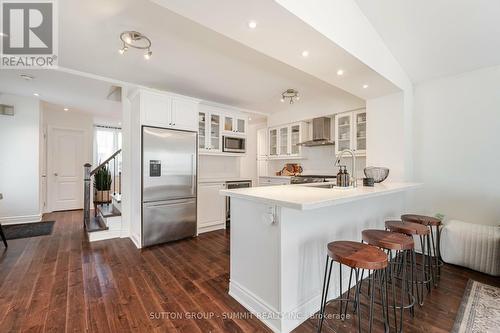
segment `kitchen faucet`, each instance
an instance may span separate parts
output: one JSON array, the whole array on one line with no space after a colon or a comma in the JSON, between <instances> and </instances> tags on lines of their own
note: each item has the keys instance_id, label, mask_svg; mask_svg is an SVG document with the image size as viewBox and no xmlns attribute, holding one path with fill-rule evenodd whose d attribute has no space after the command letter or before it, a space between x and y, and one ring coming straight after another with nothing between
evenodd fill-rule
<instances>
[{"instance_id":1,"label":"kitchen faucet","mask_svg":"<svg viewBox=\"0 0 500 333\"><path fill-rule=\"evenodd\" d=\"M340 162L342 157L345 153L347 153L351 154L352 158L351 166L352 174L351 184L353 188L357 188L357 180L355 175L356 173L356 157L353 150L349 149L345 149L338 153L338 154L336 158L336 161L334 166L340 166Z\"/></svg>"}]
</instances>

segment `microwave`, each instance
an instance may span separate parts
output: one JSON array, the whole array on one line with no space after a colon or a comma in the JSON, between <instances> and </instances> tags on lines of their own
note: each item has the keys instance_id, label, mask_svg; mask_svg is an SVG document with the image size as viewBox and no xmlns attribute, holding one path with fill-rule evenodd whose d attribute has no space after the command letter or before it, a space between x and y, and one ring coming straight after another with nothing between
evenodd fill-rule
<instances>
[{"instance_id":1,"label":"microwave","mask_svg":"<svg viewBox=\"0 0 500 333\"><path fill-rule=\"evenodd\" d=\"M222 150L223 152L238 153L245 153L246 151L246 139L244 138L227 136L223 136L223 143Z\"/></svg>"}]
</instances>

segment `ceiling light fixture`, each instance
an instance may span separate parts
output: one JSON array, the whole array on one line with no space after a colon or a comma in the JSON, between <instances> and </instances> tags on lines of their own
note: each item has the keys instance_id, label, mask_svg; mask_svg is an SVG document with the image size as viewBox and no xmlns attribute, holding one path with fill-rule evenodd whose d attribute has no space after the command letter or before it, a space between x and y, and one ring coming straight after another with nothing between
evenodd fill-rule
<instances>
[{"instance_id":1,"label":"ceiling light fixture","mask_svg":"<svg viewBox=\"0 0 500 333\"><path fill-rule=\"evenodd\" d=\"M293 104L296 101L300 100L299 92L296 90L291 88L289 89L288 89L281 94L282 96L280 100L280 101L284 103L287 99L289 100L289 104Z\"/></svg>"},{"instance_id":2,"label":"ceiling light fixture","mask_svg":"<svg viewBox=\"0 0 500 333\"><path fill-rule=\"evenodd\" d=\"M339 76L342 76L344 73L345 72L341 69L340 68L337 72L338 77Z\"/></svg>"},{"instance_id":3,"label":"ceiling light fixture","mask_svg":"<svg viewBox=\"0 0 500 333\"><path fill-rule=\"evenodd\" d=\"M366 89L370 86L368 84L364 84L363 87L363 89Z\"/></svg>"},{"instance_id":4,"label":"ceiling light fixture","mask_svg":"<svg viewBox=\"0 0 500 333\"><path fill-rule=\"evenodd\" d=\"M20 77L27 81L30 81L34 79L34 76L27 74L20 74Z\"/></svg>"},{"instance_id":5,"label":"ceiling light fixture","mask_svg":"<svg viewBox=\"0 0 500 333\"><path fill-rule=\"evenodd\" d=\"M253 20L252 20L248 22L248 27L251 29L255 29L257 25L257 22Z\"/></svg>"},{"instance_id":6,"label":"ceiling light fixture","mask_svg":"<svg viewBox=\"0 0 500 333\"><path fill-rule=\"evenodd\" d=\"M64 108L63 110L67 112L68 110L69 112L69 108Z\"/></svg>"},{"instance_id":7,"label":"ceiling light fixture","mask_svg":"<svg viewBox=\"0 0 500 333\"><path fill-rule=\"evenodd\" d=\"M151 49L152 43L150 39L146 36L139 32L135 31L125 31L120 34L120 39L123 45L118 51L122 56L127 52L129 48L133 48L141 50L145 50L144 57L147 61L152 57L152 53Z\"/></svg>"},{"instance_id":8,"label":"ceiling light fixture","mask_svg":"<svg viewBox=\"0 0 500 333\"><path fill-rule=\"evenodd\" d=\"M33 93L34 96L39 97L40 96L39 93Z\"/></svg>"},{"instance_id":9,"label":"ceiling light fixture","mask_svg":"<svg viewBox=\"0 0 500 333\"><path fill-rule=\"evenodd\" d=\"M308 57L309 53L309 51L305 50L302 52L302 56L304 57Z\"/></svg>"}]
</instances>

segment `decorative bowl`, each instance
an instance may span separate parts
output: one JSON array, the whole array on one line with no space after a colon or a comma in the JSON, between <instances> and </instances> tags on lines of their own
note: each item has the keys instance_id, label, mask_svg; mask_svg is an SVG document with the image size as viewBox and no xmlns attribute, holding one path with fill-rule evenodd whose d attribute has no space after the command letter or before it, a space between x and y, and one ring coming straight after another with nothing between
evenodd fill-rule
<instances>
[{"instance_id":1,"label":"decorative bowl","mask_svg":"<svg viewBox=\"0 0 500 333\"><path fill-rule=\"evenodd\" d=\"M388 177L389 173L389 169L384 167L367 167L364 169L364 173L367 178L373 178L374 182L376 183L380 183L382 182Z\"/></svg>"}]
</instances>

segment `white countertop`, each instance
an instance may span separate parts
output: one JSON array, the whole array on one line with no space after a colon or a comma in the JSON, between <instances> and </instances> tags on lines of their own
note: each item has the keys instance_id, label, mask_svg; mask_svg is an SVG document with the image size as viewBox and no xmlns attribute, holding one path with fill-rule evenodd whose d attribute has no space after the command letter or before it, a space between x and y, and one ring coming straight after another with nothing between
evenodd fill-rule
<instances>
[{"instance_id":1,"label":"white countertop","mask_svg":"<svg viewBox=\"0 0 500 333\"><path fill-rule=\"evenodd\" d=\"M222 195L281 206L301 210L307 210L314 209L341 204L367 198L399 192L417 188L423 185L418 183L382 183L377 184L373 187L365 187L361 185L354 189L343 189L337 188L331 189L319 188L315 188L314 184L300 185L285 185L261 187L257 187L229 190L221 190L220 193ZM320 183L324 185L328 183Z\"/></svg>"},{"instance_id":2,"label":"white countertop","mask_svg":"<svg viewBox=\"0 0 500 333\"><path fill-rule=\"evenodd\" d=\"M215 177L213 178L199 178L198 181L200 183L212 183L219 182L238 181L252 181L252 179L251 178L239 177Z\"/></svg>"}]
</instances>

